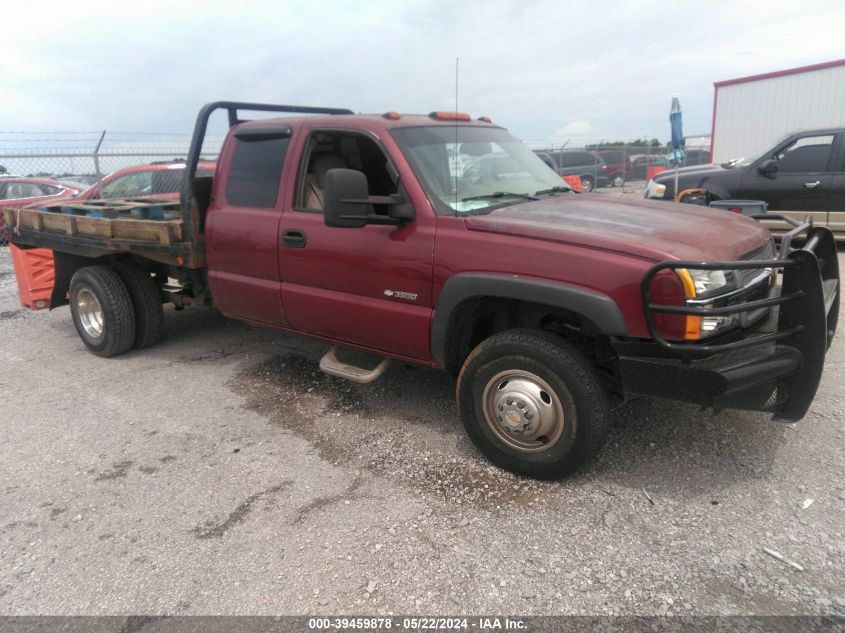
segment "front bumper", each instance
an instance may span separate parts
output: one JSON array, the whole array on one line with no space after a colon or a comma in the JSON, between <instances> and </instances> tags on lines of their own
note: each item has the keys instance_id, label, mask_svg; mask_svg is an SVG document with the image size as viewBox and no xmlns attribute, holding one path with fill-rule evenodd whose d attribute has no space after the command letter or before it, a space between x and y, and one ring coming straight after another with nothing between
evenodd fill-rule
<instances>
[{"instance_id":1,"label":"front bumper","mask_svg":"<svg viewBox=\"0 0 845 633\"><path fill-rule=\"evenodd\" d=\"M806 223L794 228L784 237L779 260L730 262L663 262L653 267L643 280L642 293L646 319L652 342L615 340L613 344L618 355L621 389L625 395L643 395L684 401L712 407L769 411L781 420L796 421L804 416L813 400L822 374L825 356L836 330L840 295L838 259L833 235L829 229ZM715 309L651 304L648 289L651 279L659 270L676 268L718 269L769 268L782 271L781 280L768 298ZM661 337L654 324L654 313L707 315L751 312L762 308L770 308L770 316L764 323L743 331L718 344L669 342ZM791 249L792 238L806 232L806 242L802 249Z\"/></svg>"},{"instance_id":2,"label":"front bumper","mask_svg":"<svg viewBox=\"0 0 845 633\"><path fill-rule=\"evenodd\" d=\"M657 183L652 179L647 182L646 190L644 194L644 199L659 199L657 200L669 199L666 193L668 188L667 185L661 183Z\"/></svg>"}]
</instances>

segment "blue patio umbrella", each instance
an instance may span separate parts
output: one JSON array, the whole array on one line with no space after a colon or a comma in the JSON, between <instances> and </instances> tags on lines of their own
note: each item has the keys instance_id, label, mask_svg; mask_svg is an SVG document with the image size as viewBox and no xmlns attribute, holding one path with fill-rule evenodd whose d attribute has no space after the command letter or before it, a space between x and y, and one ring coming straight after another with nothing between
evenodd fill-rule
<instances>
[{"instance_id":1,"label":"blue patio umbrella","mask_svg":"<svg viewBox=\"0 0 845 633\"><path fill-rule=\"evenodd\" d=\"M682 112L680 104L677 95L673 95L669 116L671 129L671 147L668 159L670 164L674 166L675 170L675 182L674 195L677 200L678 194L678 166L684 160L685 156L682 146L684 137L683 133Z\"/></svg>"}]
</instances>

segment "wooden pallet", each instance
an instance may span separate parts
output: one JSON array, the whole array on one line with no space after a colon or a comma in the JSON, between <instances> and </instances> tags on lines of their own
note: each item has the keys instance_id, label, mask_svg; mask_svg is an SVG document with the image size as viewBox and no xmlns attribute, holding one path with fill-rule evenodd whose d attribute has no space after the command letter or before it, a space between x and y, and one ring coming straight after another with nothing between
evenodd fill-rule
<instances>
[{"instance_id":1,"label":"wooden pallet","mask_svg":"<svg viewBox=\"0 0 845 633\"><path fill-rule=\"evenodd\" d=\"M133 207L125 206L123 212L111 217L95 217L89 214L76 214L72 212L48 211L37 209L4 209L6 222L11 226L41 232L63 234L67 236L88 236L120 241L128 240L153 243L163 246L170 246L183 240L183 229L181 219L146 219L132 215ZM83 209L91 203L77 203L60 205L79 211L96 211L100 213L113 211L112 204L105 208L95 204L93 209Z\"/></svg>"},{"instance_id":2,"label":"wooden pallet","mask_svg":"<svg viewBox=\"0 0 845 633\"><path fill-rule=\"evenodd\" d=\"M125 199L93 200L76 202L72 200L64 201L51 205L39 206L37 210L47 213L56 213L68 215L114 219L121 218L133 218L149 220L168 220L180 218L180 204L178 200L168 200L141 198L127 198Z\"/></svg>"}]
</instances>

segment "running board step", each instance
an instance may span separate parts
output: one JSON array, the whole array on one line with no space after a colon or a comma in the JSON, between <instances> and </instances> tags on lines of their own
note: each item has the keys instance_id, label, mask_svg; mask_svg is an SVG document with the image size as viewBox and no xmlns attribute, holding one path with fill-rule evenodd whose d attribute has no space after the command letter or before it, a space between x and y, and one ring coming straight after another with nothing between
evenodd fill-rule
<instances>
[{"instance_id":1,"label":"running board step","mask_svg":"<svg viewBox=\"0 0 845 633\"><path fill-rule=\"evenodd\" d=\"M348 380L360 384L365 384L373 382L382 376L390 365L391 359L385 358L374 368L370 370L345 363L336 358L337 347L332 347L320 360L319 367L322 372L328 375Z\"/></svg>"}]
</instances>

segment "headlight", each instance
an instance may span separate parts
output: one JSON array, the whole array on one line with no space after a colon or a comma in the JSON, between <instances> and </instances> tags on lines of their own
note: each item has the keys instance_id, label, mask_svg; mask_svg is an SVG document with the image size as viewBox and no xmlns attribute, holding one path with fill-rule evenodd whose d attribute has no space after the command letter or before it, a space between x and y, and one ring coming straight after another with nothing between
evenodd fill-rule
<instances>
[{"instance_id":1,"label":"headlight","mask_svg":"<svg viewBox=\"0 0 845 633\"><path fill-rule=\"evenodd\" d=\"M691 307L706 308L715 307L707 299L717 299L719 295L728 292L737 288L737 276L733 271L690 269L678 269L677 273L683 285L687 305ZM735 326L740 320L739 314L717 316L706 316L688 315L686 319L685 340L696 340L722 332Z\"/></svg>"},{"instance_id":2,"label":"headlight","mask_svg":"<svg viewBox=\"0 0 845 633\"><path fill-rule=\"evenodd\" d=\"M646 198L663 198L665 194L666 190L666 186L662 184L655 183L653 179L648 182L646 193Z\"/></svg>"},{"instance_id":3,"label":"headlight","mask_svg":"<svg viewBox=\"0 0 845 633\"><path fill-rule=\"evenodd\" d=\"M715 270L703 270L689 269L688 272L692 279L695 291L695 298L700 299L734 289L735 285L735 276L731 271Z\"/></svg>"}]
</instances>

